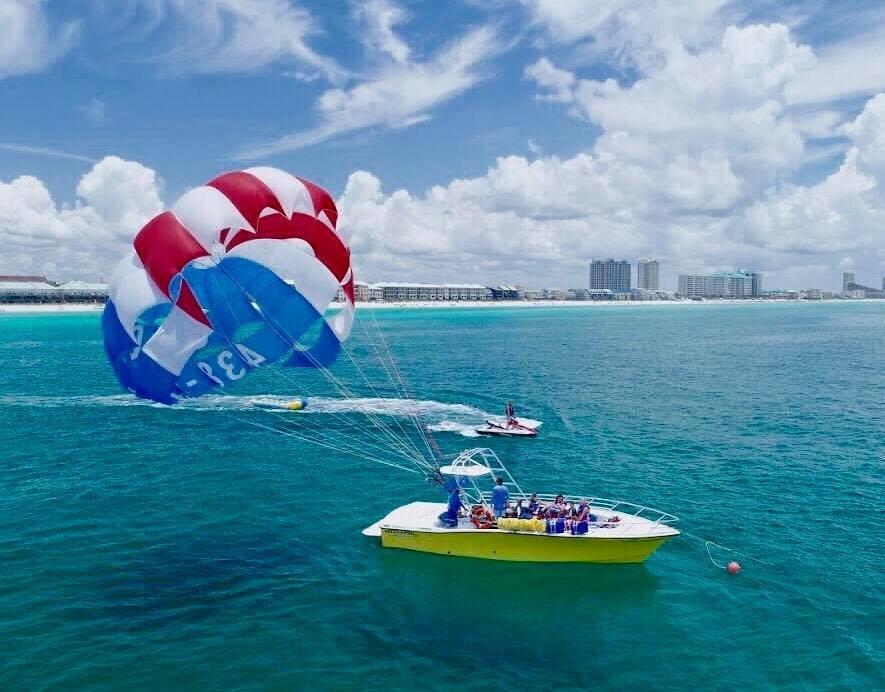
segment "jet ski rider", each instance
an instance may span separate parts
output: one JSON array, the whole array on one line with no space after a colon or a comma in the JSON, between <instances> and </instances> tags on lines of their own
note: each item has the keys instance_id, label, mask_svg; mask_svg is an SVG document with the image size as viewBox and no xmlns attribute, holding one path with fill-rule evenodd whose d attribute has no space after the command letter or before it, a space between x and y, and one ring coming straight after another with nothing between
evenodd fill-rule
<instances>
[{"instance_id":1,"label":"jet ski rider","mask_svg":"<svg viewBox=\"0 0 885 692\"><path fill-rule=\"evenodd\" d=\"M516 419L513 405L512 401L508 401L505 407L505 411L506 425L508 428L518 425L518 421Z\"/></svg>"}]
</instances>

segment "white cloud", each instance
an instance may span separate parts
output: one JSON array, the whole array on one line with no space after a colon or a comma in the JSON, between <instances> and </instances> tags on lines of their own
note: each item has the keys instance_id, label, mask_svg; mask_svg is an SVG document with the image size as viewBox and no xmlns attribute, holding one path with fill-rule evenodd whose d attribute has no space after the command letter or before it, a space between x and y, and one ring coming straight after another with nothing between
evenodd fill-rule
<instances>
[{"instance_id":1,"label":"white cloud","mask_svg":"<svg viewBox=\"0 0 885 692\"><path fill-rule=\"evenodd\" d=\"M12 76L28 74L43 70L69 51L76 41L79 33L79 23L75 21L67 21L54 26L46 13L44 0L0 0L0 79Z\"/></svg>"},{"instance_id":2,"label":"white cloud","mask_svg":"<svg viewBox=\"0 0 885 692\"><path fill-rule=\"evenodd\" d=\"M341 80L347 73L333 59L322 55L309 46L308 40L321 30L310 12L289 0L138 0L149 10L144 20L149 29L147 33L169 48L152 58L175 73L231 73L250 72L278 63L303 65L333 81Z\"/></svg>"},{"instance_id":3,"label":"white cloud","mask_svg":"<svg viewBox=\"0 0 885 692\"><path fill-rule=\"evenodd\" d=\"M573 90L577 80L573 73L556 67L548 58L543 57L525 69L525 77L535 82L545 93L537 94L536 98L553 102L568 103L575 101Z\"/></svg>"},{"instance_id":4,"label":"white cloud","mask_svg":"<svg viewBox=\"0 0 885 692\"><path fill-rule=\"evenodd\" d=\"M719 44L698 53L673 49L666 63L626 88L613 80L567 79L559 68L547 63L542 70L531 68L530 76L557 101L568 103L573 114L599 125L604 132L595 145L597 152L661 173L662 189L669 189L671 200L681 199L687 207L727 209L741 196L753 195L798 168L803 159L804 141L800 129L786 110L784 87L801 72L812 68L815 59L809 48L795 44L785 26L776 25L726 29ZM693 169L695 173L676 178L672 174Z\"/></svg>"},{"instance_id":5,"label":"white cloud","mask_svg":"<svg viewBox=\"0 0 885 692\"><path fill-rule=\"evenodd\" d=\"M536 156L540 156L543 152L542 147L535 142L530 138L529 138L527 143L527 147L532 154Z\"/></svg>"},{"instance_id":6,"label":"white cloud","mask_svg":"<svg viewBox=\"0 0 885 692\"><path fill-rule=\"evenodd\" d=\"M13 143L0 143L0 150L36 156L65 159L93 163L95 160L85 156L47 147L25 145Z\"/></svg>"},{"instance_id":7,"label":"white cloud","mask_svg":"<svg viewBox=\"0 0 885 692\"><path fill-rule=\"evenodd\" d=\"M672 53L687 48L692 52L705 49L719 40L724 29L731 24L740 25L749 6L727 0L609 0L605 2L587 2L583 0L515 0L526 8L534 25L541 29L546 40L553 45L583 44L578 52L586 59L604 59L610 63L637 66L643 70L662 65ZM885 88L885 62L873 58L885 53L885 17L878 8L857 8L848 13L835 10L843 24L855 23L851 34L816 50L818 62L816 69L797 76L787 88L787 101L792 104L826 103L841 98L873 95ZM768 12L779 13L784 25L833 21L831 16L819 16L821 7L793 7L785 3L767 8Z\"/></svg>"},{"instance_id":8,"label":"white cloud","mask_svg":"<svg viewBox=\"0 0 885 692\"><path fill-rule=\"evenodd\" d=\"M434 107L465 92L487 76L483 69L485 62L499 51L499 45L495 32L486 26L472 30L446 46L426 62L393 63L382 68L378 74L348 89L334 88L323 93L315 106L321 123L311 129L289 135L270 143L253 147L241 153L240 159L256 159L287 151L292 151L325 141L342 134L373 127L402 128L427 120Z\"/></svg>"},{"instance_id":9,"label":"white cloud","mask_svg":"<svg viewBox=\"0 0 885 692\"><path fill-rule=\"evenodd\" d=\"M549 44L567 45L583 42L581 51L588 60L605 58L607 62L645 68L662 63L671 50L687 47L693 49L704 47L712 40L718 40L724 27L736 17L734 7L728 0L682 0L676 3L669 0L609 0L605 2L588 2L584 0L518 0L527 10L534 24L541 28Z\"/></svg>"},{"instance_id":10,"label":"white cloud","mask_svg":"<svg viewBox=\"0 0 885 692\"><path fill-rule=\"evenodd\" d=\"M104 122L105 116L106 106L103 100L96 98L91 98L88 102L77 107L77 110L93 123L100 124Z\"/></svg>"},{"instance_id":11,"label":"white cloud","mask_svg":"<svg viewBox=\"0 0 885 692\"><path fill-rule=\"evenodd\" d=\"M406 63L410 55L410 49L407 43L398 36L394 30L395 26L405 21L406 13L398 6L387 0L361 0L354 4L354 15L364 26L363 41L370 50L386 54L398 63Z\"/></svg>"},{"instance_id":12,"label":"white cloud","mask_svg":"<svg viewBox=\"0 0 885 692\"><path fill-rule=\"evenodd\" d=\"M817 51L817 63L814 71L806 72L790 84L787 90L787 97L790 103L802 104L813 103L827 103L838 99L869 95L885 89L885 62L878 57L885 54L885 22L880 18L880 25L863 34L823 47Z\"/></svg>"},{"instance_id":13,"label":"white cloud","mask_svg":"<svg viewBox=\"0 0 885 692\"><path fill-rule=\"evenodd\" d=\"M589 150L566 159L552 157L529 160L520 156L501 157L484 175L439 186L418 197L402 189L385 195L378 180L366 171L352 174L341 200L341 222L351 228L359 274L371 279L408 278L463 279L569 286L585 285L587 259L600 256L636 257L649 254L663 258L665 283L675 288L675 274L743 266L756 267L768 275L767 285L837 287L839 263L847 257L863 273L876 277L885 265L885 127L885 94L871 100L858 117L844 126L837 110L793 110L788 95L791 86L816 68L812 49L797 43L784 25L729 27L703 48L690 50L683 44L669 45L663 63L648 62L639 79L626 86L611 80L585 79L542 58L525 71L546 95L603 130ZM806 160L806 139L836 135L847 137L850 145L834 171L819 183L805 186L790 182Z\"/></svg>"},{"instance_id":14,"label":"white cloud","mask_svg":"<svg viewBox=\"0 0 885 692\"><path fill-rule=\"evenodd\" d=\"M111 156L100 161L80 180L76 191L78 198L73 205L57 204L43 182L32 176L20 176L7 183L0 181L0 244L4 249L0 262L3 272L47 274L57 278L97 278L108 273L140 227L162 209L157 178L155 172L138 163Z\"/></svg>"}]
</instances>

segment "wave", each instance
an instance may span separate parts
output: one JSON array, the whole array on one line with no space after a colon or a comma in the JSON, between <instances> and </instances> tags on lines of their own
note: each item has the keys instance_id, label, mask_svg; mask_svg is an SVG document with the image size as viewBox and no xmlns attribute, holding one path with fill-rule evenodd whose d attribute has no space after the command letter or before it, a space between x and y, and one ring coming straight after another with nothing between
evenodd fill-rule
<instances>
[{"instance_id":1,"label":"wave","mask_svg":"<svg viewBox=\"0 0 885 692\"><path fill-rule=\"evenodd\" d=\"M297 412L285 410L285 405L294 397L274 394L242 395L208 395L195 399L184 400L172 407L138 398L130 394L100 396L44 396L12 395L0 396L0 406L21 406L45 408L75 407L79 406L118 407L140 406L173 411L262 411L278 415L282 412L295 416L310 415L346 415L350 414L379 415L403 418L419 417L432 432L455 433L467 437L476 437L475 428L493 415L473 406L428 400L411 400L396 398L353 398L309 397L307 408Z\"/></svg>"}]
</instances>

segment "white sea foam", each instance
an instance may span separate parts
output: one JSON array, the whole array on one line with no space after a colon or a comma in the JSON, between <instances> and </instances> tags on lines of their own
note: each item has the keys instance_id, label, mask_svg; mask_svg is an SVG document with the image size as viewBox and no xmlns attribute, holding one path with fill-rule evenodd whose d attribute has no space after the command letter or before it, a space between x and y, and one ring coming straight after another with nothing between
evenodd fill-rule
<instances>
[{"instance_id":1,"label":"white sea foam","mask_svg":"<svg viewBox=\"0 0 885 692\"><path fill-rule=\"evenodd\" d=\"M405 418L416 416L432 431L456 433L468 437L478 436L474 429L493 415L471 406L428 400L411 400L395 398L349 398L309 397L307 409L296 412L285 409L285 405L295 397L274 394L250 395L210 395L183 401L173 407L159 404L127 394L101 396L46 396L8 395L0 397L0 406L22 406L44 408L77 407L123 407L142 406L177 411L261 411L290 413L294 416L366 414Z\"/></svg>"},{"instance_id":2,"label":"white sea foam","mask_svg":"<svg viewBox=\"0 0 885 692\"><path fill-rule=\"evenodd\" d=\"M480 435L475 429L478 425L475 423L466 425L460 422L449 420L445 420L438 423L430 424L426 427L433 432L440 432L445 433L447 432L459 434L465 437L479 437Z\"/></svg>"},{"instance_id":3,"label":"white sea foam","mask_svg":"<svg viewBox=\"0 0 885 692\"><path fill-rule=\"evenodd\" d=\"M364 414L390 416L404 418L415 416L427 424L430 430L436 432L453 432L469 438L477 435L474 428L483 423L490 414L472 406L427 400L411 400L395 398L354 398L348 399L317 397L310 397L307 408L295 415L326 414ZM256 404L263 407L278 406L282 409L293 398L277 395L249 396L248 405L254 408Z\"/></svg>"}]
</instances>

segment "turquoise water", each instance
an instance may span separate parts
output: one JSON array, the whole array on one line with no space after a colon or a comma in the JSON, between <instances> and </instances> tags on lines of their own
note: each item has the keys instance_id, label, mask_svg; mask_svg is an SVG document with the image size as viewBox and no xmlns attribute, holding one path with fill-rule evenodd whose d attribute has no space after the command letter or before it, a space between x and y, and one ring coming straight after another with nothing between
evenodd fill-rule
<instances>
[{"instance_id":1,"label":"turquoise water","mask_svg":"<svg viewBox=\"0 0 885 692\"><path fill-rule=\"evenodd\" d=\"M502 689L517 684L535 687L633 689L735 688L858 689L883 688L883 471L885 460L885 303L850 304L377 311L377 318L411 387L448 453L478 442L465 436L471 425L512 397L520 413L546 421L539 440L489 440L526 488L594 493L636 500L680 515L683 529L744 551L772 565L741 559L745 572L732 579L711 564L701 544L682 536L640 566L547 566L485 562L382 550L358 532L405 500L441 498L417 477L247 424L277 422L274 414L247 409L249 394L293 394L299 388L320 396L314 414L293 414L288 430L344 438L348 420L361 421L360 405L342 404L319 376L298 372L297 388L269 371L247 379L235 393L198 407L173 409L145 406L120 393L102 354L98 316L0 316L0 689L177 689L424 688ZM338 371L364 396L351 366ZM355 353L369 363L368 346L355 341Z\"/></svg>"}]
</instances>

